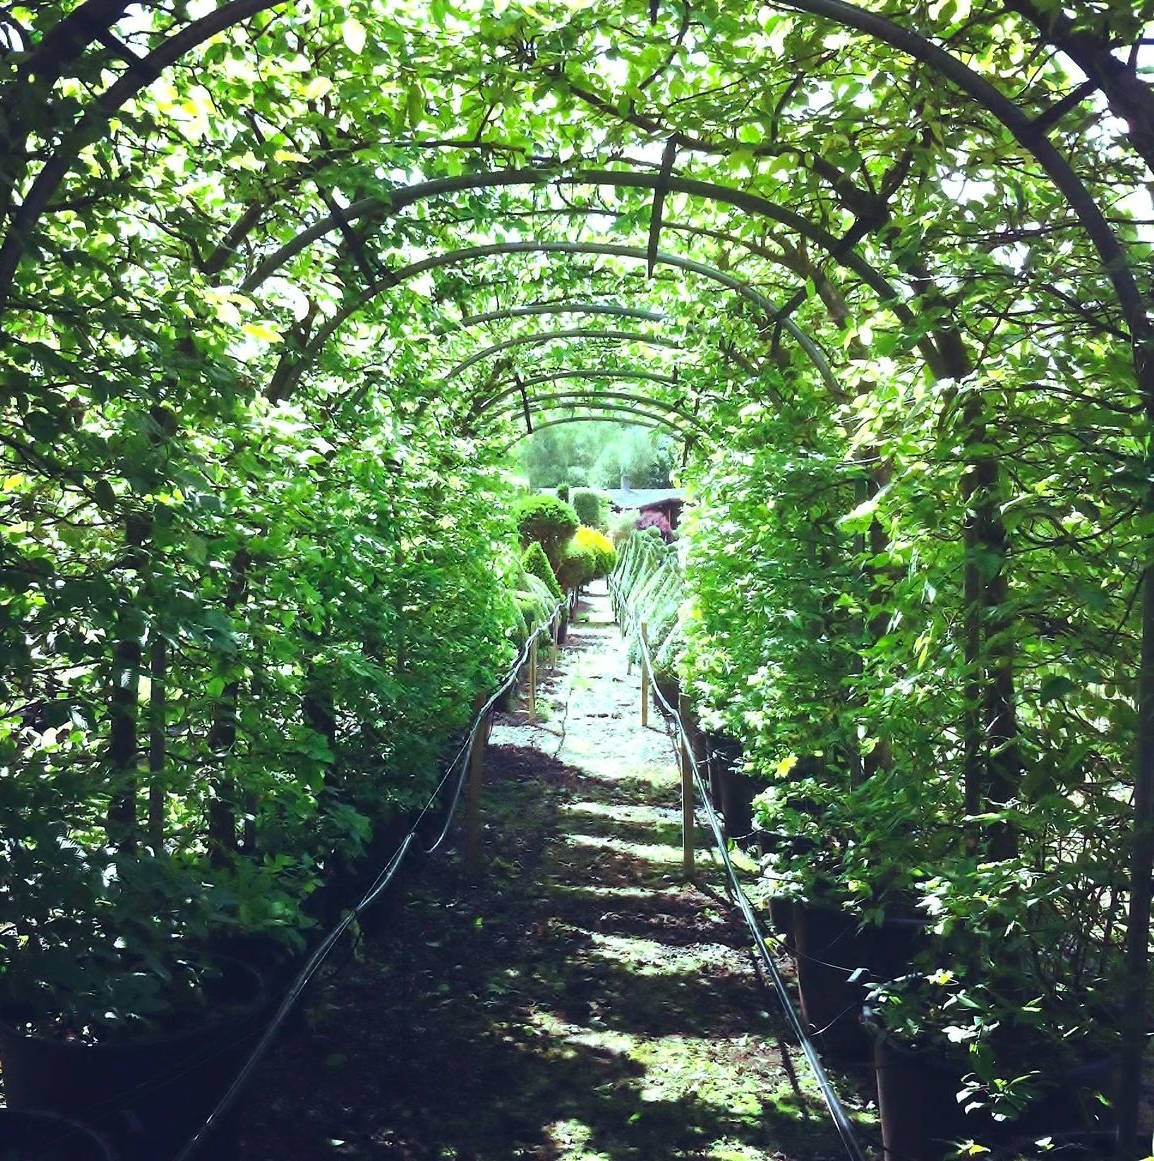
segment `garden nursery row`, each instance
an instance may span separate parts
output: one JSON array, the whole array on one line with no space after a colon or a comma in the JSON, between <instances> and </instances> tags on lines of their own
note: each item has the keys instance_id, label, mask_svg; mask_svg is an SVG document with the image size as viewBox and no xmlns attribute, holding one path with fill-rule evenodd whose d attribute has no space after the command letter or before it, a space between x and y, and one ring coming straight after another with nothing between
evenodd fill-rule
<instances>
[{"instance_id":1,"label":"garden nursery row","mask_svg":"<svg viewBox=\"0 0 1154 1161\"><path fill-rule=\"evenodd\" d=\"M301 956L397 848L526 642L589 577L613 573L645 621L660 687L679 692L709 742L731 838L755 859L800 960L863 968L844 1002L890 1042L941 1048L954 1091L934 1119L962 1151L1085 1147L1133 1161L1151 1153L1144 1120L1154 862L1154 218L1154 8L1127 0L623 0L22 0L0 4L0 1004L8 1037L111 1046L220 1006L235 987L217 960L258 937ZM598 434L544 479L545 449L577 423ZM1045 1104L1080 1107L1054 1077L1086 1078L1087 1114L1047 1129ZM44 1104L17 1076L24 1052L0 1044L8 1104ZM633 517L674 483L687 505L679 520ZM815 1031L836 1042L842 1023L805 1002ZM847 934L814 934L799 899ZM889 927L907 944L900 963L878 950Z\"/></svg>"}]
</instances>

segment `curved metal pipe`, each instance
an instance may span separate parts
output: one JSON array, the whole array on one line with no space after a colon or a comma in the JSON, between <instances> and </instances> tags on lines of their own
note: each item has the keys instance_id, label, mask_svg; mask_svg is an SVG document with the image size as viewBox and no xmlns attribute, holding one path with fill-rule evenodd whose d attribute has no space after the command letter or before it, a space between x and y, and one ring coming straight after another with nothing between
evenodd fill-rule
<instances>
[{"instance_id":1,"label":"curved metal pipe","mask_svg":"<svg viewBox=\"0 0 1154 1161\"><path fill-rule=\"evenodd\" d=\"M659 323L669 321L671 317L659 312L627 307L614 304L588 303L571 300L564 300L554 303L539 303L467 316L451 326L437 329L434 333L441 335L457 330L492 322L524 317L553 314L576 314L599 315Z\"/></svg>"},{"instance_id":2,"label":"curved metal pipe","mask_svg":"<svg viewBox=\"0 0 1154 1161\"><path fill-rule=\"evenodd\" d=\"M637 426L648 430L671 431L668 425L661 421L653 422L639 419L625 420L609 416L591 415L587 416L575 416L549 420L536 424L532 433L522 432L500 448L502 454L506 453L519 442L537 432L553 427L576 423L612 423L618 425ZM688 447L697 441L686 441Z\"/></svg>"},{"instance_id":3,"label":"curved metal pipe","mask_svg":"<svg viewBox=\"0 0 1154 1161\"><path fill-rule=\"evenodd\" d=\"M680 345L677 341L638 332L578 328L569 330L536 333L517 337L483 348L452 368L442 376L442 381L449 381L488 357L525 345L538 345L566 339L583 339L639 342L645 345L662 346L680 350Z\"/></svg>"},{"instance_id":4,"label":"curved metal pipe","mask_svg":"<svg viewBox=\"0 0 1154 1161\"><path fill-rule=\"evenodd\" d=\"M507 379L494 383L493 388L503 388L481 400L475 400L470 410L469 415L479 415L491 404L519 393L521 389L542 383L568 379L638 380L654 382L673 387L679 382L672 376L630 369L603 370L597 369L566 368L550 373L544 373L519 380Z\"/></svg>"},{"instance_id":5,"label":"curved metal pipe","mask_svg":"<svg viewBox=\"0 0 1154 1161\"><path fill-rule=\"evenodd\" d=\"M679 409L644 396L623 392L589 390L558 392L527 397L531 411L534 406L545 405L546 410L567 406L573 401L599 401L604 399L640 405L648 410L637 412L652 418L673 414L703 434L708 434L708 427L696 417ZM517 413L521 405L519 400L509 399L506 403L493 409L487 409L476 416L480 419L491 417L496 419ZM678 425L677 429L681 434L685 434Z\"/></svg>"}]
</instances>

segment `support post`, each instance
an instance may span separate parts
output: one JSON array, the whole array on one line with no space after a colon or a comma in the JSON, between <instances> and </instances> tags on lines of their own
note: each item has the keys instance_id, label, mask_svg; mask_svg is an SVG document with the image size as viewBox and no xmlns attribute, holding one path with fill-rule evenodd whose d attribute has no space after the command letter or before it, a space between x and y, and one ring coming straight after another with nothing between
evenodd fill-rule
<instances>
[{"instance_id":1,"label":"support post","mask_svg":"<svg viewBox=\"0 0 1154 1161\"><path fill-rule=\"evenodd\" d=\"M538 660L538 641L536 633L530 642L528 684L528 721L530 725L536 724L537 712L537 682Z\"/></svg>"},{"instance_id":2,"label":"support post","mask_svg":"<svg viewBox=\"0 0 1154 1161\"><path fill-rule=\"evenodd\" d=\"M679 734L678 755L681 774L683 842L683 873L686 879L693 879L695 867L695 784L693 776L693 765L691 735L692 725L692 712L687 698L683 694L678 696L678 714L681 724Z\"/></svg>"},{"instance_id":3,"label":"support post","mask_svg":"<svg viewBox=\"0 0 1154 1161\"><path fill-rule=\"evenodd\" d=\"M558 615L555 614L551 626L551 652L550 665L551 669L555 671L558 665L559 651L560 622Z\"/></svg>"},{"instance_id":4,"label":"support post","mask_svg":"<svg viewBox=\"0 0 1154 1161\"><path fill-rule=\"evenodd\" d=\"M470 752L467 779L465 867L467 878L475 879L479 876L481 856L481 837L480 798L482 785L485 750L489 729L489 723L487 719L481 724Z\"/></svg>"},{"instance_id":5,"label":"support post","mask_svg":"<svg viewBox=\"0 0 1154 1161\"><path fill-rule=\"evenodd\" d=\"M641 728L647 727L649 715L649 683L648 650L648 638L647 623L643 620L640 624L641 656Z\"/></svg>"}]
</instances>

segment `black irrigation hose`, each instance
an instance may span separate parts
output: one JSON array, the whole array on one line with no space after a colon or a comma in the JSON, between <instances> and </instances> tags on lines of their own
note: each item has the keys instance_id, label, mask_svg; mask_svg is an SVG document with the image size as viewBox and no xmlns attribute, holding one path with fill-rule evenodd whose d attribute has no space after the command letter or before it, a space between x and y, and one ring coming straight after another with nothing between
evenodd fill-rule
<instances>
[{"instance_id":1,"label":"black irrigation hose","mask_svg":"<svg viewBox=\"0 0 1154 1161\"><path fill-rule=\"evenodd\" d=\"M430 854L442 844L450 829L463 787L471 753L489 716L499 699L514 686L529 655L534 640L544 627L552 623L567 602L563 599L555 605L547 618L530 633L520 655L499 687L474 714L464 741L447 767L445 774L413 822L408 832L377 878L357 904L352 907L320 943L296 977L237 1075L208 1117L172 1161L190 1161L203 1140L222 1119L250 1078L301 995L345 932L385 891L398 871L417 836L416 831L459 766L459 771L443 829L433 845L423 849Z\"/></svg>"},{"instance_id":2,"label":"black irrigation hose","mask_svg":"<svg viewBox=\"0 0 1154 1161\"><path fill-rule=\"evenodd\" d=\"M757 950L768 972L781 1007L807 1061L851 1161L867 1161L856 1132L824 1068L819 1054L793 1005L752 906L741 885L732 863L720 821L706 791L699 767L677 707L671 706L653 680L653 665L647 642L638 631L637 638L657 702L673 720L679 745L691 769L697 796L703 805L708 822L724 864L730 893L746 922ZM614 600L620 600L619 594L614 594Z\"/></svg>"}]
</instances>

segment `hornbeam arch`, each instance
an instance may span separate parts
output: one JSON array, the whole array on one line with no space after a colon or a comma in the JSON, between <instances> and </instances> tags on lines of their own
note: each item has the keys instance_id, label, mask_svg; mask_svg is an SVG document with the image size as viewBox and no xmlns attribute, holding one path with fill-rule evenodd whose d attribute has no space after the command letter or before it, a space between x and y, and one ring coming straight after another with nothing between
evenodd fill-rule
<instances>
[{"instance_id":1,"label":"hornbeam arch","mask_svg":"<svg viewBox=\"0 0 1154 1161\"><path fill-rule=\"evenodd\" d=\"M1048 136L1045 127L1025 114L1025 109L950 51L892 20L842 0L778 0L770 9L809 14L893 48L912 60L923 62L1003 126L1038 165L1078 218L1082 232L1095 247L1129 330L1138 390L1149 422L1154 422L1154 354L1147 298L1143 295L1125 248L1084 182ZM8 306L21 259L61 183L90 142L97 140L115 114L157 77L214 35L256 14L285 6L273 0L235 0L171 33L159 32L160 43L139 60L129 60L107 88L81 105L70 127L36 156L36 172L0 246L0 311ZM1131 996L1140 1015L1146 1002L1139 991L1145 975L1150 908L1151 867L1154 862L1154 552L1143 553L1143 651L1138 697L1139 744L1135 809L1137 841L1134 848L1130 933L1134 941L1131 945ZM1127 1037L1122 1121L1129 1126L1138 1082L1145 1020L1132 1019ZM124 6L103 5L111 17L88 28L75 14L99 8L90 0L72 12L72 24L91 44L102 44L124 12ZM612 171L615 183L653 188L656 200L685 180L664 174L622 174ZM839 239L830 234L819 244L849 270L858 226L867 227L866 216L856 215L856 228ZM375 212L394 213L394 202L374 199ZM997 125L980 125L982 137L994 138ZM552 182L580 180L545 171ZM329 233L347 225L343 210ZM1154 493L1145 498L1146 513L1154 512ZM84 40L71 59L85 55ZM1007 10L1020 13L1024 6L1010 3ZM805 352L821 371L814 352ZM256 54L255 37L247 46ZM800 218L809 231L817 228ZM653 249L642 253L652 261Z\"/></svg>"},{"instance_id":2,"label":"hornbeam arch","mask_svg":"<svg viewBox=\"0 0 1154 1161\"><path fill-rule=\"evenodd\" d=\"M613 256L647 263L650 256L645 248L607 243L518 241L479 245L426 258L390 273L369 286L353 301L339 311L314 335L300 355L303 361L286 375L287 389L266 392L273 402L286 398L306 367L333 338L340 326L377 296L422 273L497 255L534 253ZM767 326L772 326L776 307L771 300L746 282L705 263L659 251L655 260L657 264L696 274L720 284L755 306L760 312ZM845 395L824 353L815 341L790 317L777 324L794 339L815 368L833 397L839 402L844 401Z\"/></svg>"},{"instance_id":3,"label":"hornbeam arch","mask_svg":"<svg viewBox=\"0 0 1154 1161\"><path fill-rule=\"evenodd\" d=\"M554 314L569 314L601 316L659 323L670 321L670 317L661 312L623 306L611 303L592 303L575 300L561 300L556 302L536 303L462 317L459 321L436 331L437 335L445 335L457 330L499 321Z\"/></svg>"},{"instance_id":4,"label":"hornbeam arch","mask_svg":"<svg viewBox=\"0 0 1154 1161\"><path fill-rule=\"evenodd\" d=\"M611 399L603 402L604 397L599 393L587 393L587 398L581 392L573 392L546 399L546 412L573 409L579 406L587 407L593 413L604 412L618 417L618 422L626 421L633 416L643 419L655 421L686 444L694 444L698 437L681 428L666 410L643 408L634 403L617 402ZM509 411L493 418L515 423L517 416L523 414L515 405ZM528 425L535 431L538 426L532 422L531 410ZM702 427L697 434L704 435L709 434Z\"/></svg>"},{"instance_id":5,"label":"hornbeam arch","mask_svg":"<svg viewBox=\"0 0 1154 1161\"><path fill-rule=\"evenodd\" d=\"M453 367L442 376L442 381L447 382L486 359L523 346L540 345L577 339L595 341L606 341L681 349L679 341L641 332L577 328L568 330L537 332L502 341L479 350Z\"/></svg>"},{"instance_id":6,"label":"hornbeam arch","mask_svg":"<svg viewBox=\"0 0 1154 1161\"><path fill-rule=\"evenodd\" d=\"M702 434L708 434L709 428L697 418L681 409L629 392L577 390L525 396L531 413L534 405L543 406L546 410L567 406L573 401L586 402L600 400L612 400L636 405L637 413L644 415L653 412L666 416L674 416ZM481 412L477 419L493 418L497 420L517 414L521 405L519 400L510 396L499 405ZM678 424L675 428L684 439L687 432Z\"/></svg>"},{"instance_id":7,"label":"hornbeam arch","mask_svg":"<svg viewBox=\"0 0 1154 1161\"><path fill-rule=\"evenodd\" d=\"M521 389L545 383L572 379L585 380L640 381L658 383L669 387L677 386L681 381L670 375L630 368L598 369L564 368L553 372L545 373L520 379L505 379L493 384L494 393L482 399L475 399L467 414L471 416L480 415L490 406L519 393Z\"/></svg>"},{"instance_id":8,"label":"hornbeam arch","mask_svg":"<svg viewBox=\"0 0 1154 1161\"><path fill-rule=\"evenodd\" d=\"M520 432L508 442L501 446L502 455L507 453L518 443L535 433L549 428L579 423L605 423L619 426L623 424L654 431L668 431L673 434L667 423L661 420L653 421L645 419L628 417L624 419L615 414L605 415L589 414L591 415L571 416L548 420L535 424L532 432Z\"/></svg>"},{"instance_id":9,"label":"hornbeam arch","mask_svg":"<svg viewBox=\"0 0 1154 1161\"><path fill-rule=\"evenodd\" d=\"M347 207L318 219L261 261L242 283L240 289L248 294L313 243L341 230L344 225L366 218L378 224L413 205L449 194L515 186L587 185L592 187L658 189L658 174L620 170L532 169L498 171L425 181L391 191L387 197L376 196L357 200ZM670 192L683 193L706 202L728 204L747 213L775 221L828 252L837 263L853 271L886 302L902 295L885 277L851 248L840 254L846 241L810 222L805 217L757 195L697 179L670 176L667 187Z\"/></svg>"}]
</instances>

